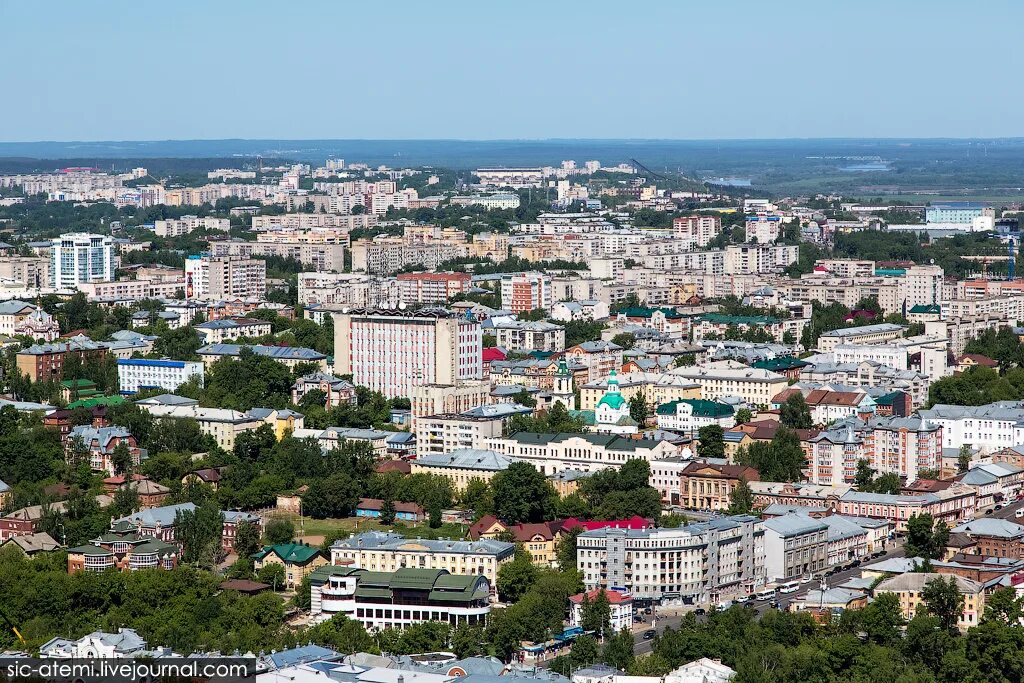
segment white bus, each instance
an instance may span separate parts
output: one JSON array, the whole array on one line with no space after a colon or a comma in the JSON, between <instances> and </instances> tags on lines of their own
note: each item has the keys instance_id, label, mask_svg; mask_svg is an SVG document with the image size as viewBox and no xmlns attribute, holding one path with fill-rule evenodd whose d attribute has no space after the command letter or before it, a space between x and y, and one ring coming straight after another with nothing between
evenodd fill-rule
<instances>
[{"instance_id":1,"label":"white bus","mask_svg":"<svg viewBox=\"0 0 1024 683\"><path fill-rule=\"evenodd\" d=\"M776 595L776 589L769 588L761 591L756 594L756 598L758 601L775 599Z\"/></svg>"},{"instance_id":2,"label":"white bus","mask_svg":"<svg viewBox=\"0 0 1024 683\"><path fill-rule=\"evenodd\" d=\"M791 582L786 582L779 585L778 590L779 593L791 593L795 592L799 589L800 585L800 581L789 581Z\"/></svg>"}]
</instances>

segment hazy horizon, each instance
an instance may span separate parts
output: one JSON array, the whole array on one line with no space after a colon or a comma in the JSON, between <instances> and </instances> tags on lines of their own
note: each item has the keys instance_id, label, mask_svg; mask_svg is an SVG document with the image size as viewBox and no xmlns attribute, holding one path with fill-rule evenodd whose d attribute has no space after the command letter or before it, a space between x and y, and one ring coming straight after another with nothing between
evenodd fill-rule
<instances>
[{"instance_id":1,"label":"hazy horizon","mask_svg":"<svg viewBox=\"0 0 1024 683\"><path fill-rule=\"evenodd\" d=\"M638 2L627 7L605 0L562 4L525 0L510 6L474 2L351 4L312 0L284 7L262 0L205 3L183 0L172 7L115 0L102 5L56 0L45 14L29 4L0 0L0 35L9 62L0 75L0 89L9 105L0 110L0 138L10 141L323 140L668 140L998 139L1024 137L1024 96L1010 78L1024 67L1024 56L1014 41L992 33L994 27L1015 26L1024 15L1022 4L1001 0L967 6L947 0L921 4L867 0L846 4L728 0L720 3Z\"/></svg>"}]
</instances>

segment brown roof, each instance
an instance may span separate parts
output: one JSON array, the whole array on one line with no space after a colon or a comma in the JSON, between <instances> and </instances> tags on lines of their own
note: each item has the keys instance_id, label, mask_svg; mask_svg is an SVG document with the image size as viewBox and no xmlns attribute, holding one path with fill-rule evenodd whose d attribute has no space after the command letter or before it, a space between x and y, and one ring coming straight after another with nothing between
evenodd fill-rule
<instances>
[{"instance_id":1,"label":"brown roof","mask_svg":"<svg viewBox=\"0 0 1024 683\"><path fill-rule=\"evenodd\" d=\"M697 461L688 463L682 472L680 476L737 479L743 479L747 481L759 481L759 472L754 468L741 465L722 465ZM710 469L708 473L703 472Z\"/></svg>"},{"instance_id":2,"label":"brown roof","mask_svg":"<svg viewBox=\"0 0 1024 683\"><path fill-rule=\"evenodd\" d=\"M946 490L954 484L954 480L918 479L902 487L903 492L914 493L933 492Z\"/></svg>"},{"instance_id":3,"label":"brown roof","mask_svg":"<svg viewBox=\"0 0 1024 683\"><path fill-rule=\"evenodd\" d=\"M975 364L988 367L998 367L998 362L982 354L964 354L957 358L957 365L961 364L966 360L973 361Z\"/></svg>"},{"instance_id":4,"label":"brown roof","mask_svg":"<svg viewBox=\"0 0 1024 683\"><path fill-rule=\"evenodd\" d=\"M254 594L262 592L271 588L268 584L249 580L239 579L233 579L222 582L219 587L223 590L232 590L244 593Z\"/></svg>"},{"instance_id":5,"label":"brown roof","mask_svg":"<svg viewBox=\"0 0 1024 683\"><path fill-rule=\"evenodd\" d=\"M492 515L485 515L470 527L469 534L471 539L478 540L485 531L498 524L505 530L511 531L517 542L527 542L538 536L547 541L553 540L562 529L564 523L560 520L538 523L523 523L515 525L506 525Z\"/></svg>"},{"instance_id":6,"label":"brown roof","mask_svg":"<svg viewBox=\"0 0 1024 683\"><path fill-rule=\"evenodd\" d=\"M855 406L859 404L862 399L862 394L858 392L840 392L821 389L812 389L804 398L808 406L827 405L842 405ZM798 389L790 388L780 392L772 399L772 403L784 403L792 396L803 393Z\"/></svg>"},{"instance_id":7,"label":"brown roof","mask_svg":"<svg viewBox=\"0 0 1024 683\"><path fill-rule=\"evenodd\" d=\"M402 474L411 474L411 464L407 461L396 459L382 461L376 465L375 470L377 473L398 472Z\"/></svg>"},{"instance_id":8,"label":"brown roof","mask_svg":"<svg viewBox=\"0 0 1024 683\"><path fill-rule=\"evenodd\" d=\"M406 502L394 501L395 512L413 513L420 516L424 515L424 509L417 504ZM382 510L384 503L382 499L361 498L359 503L356 509L371 510Z\"/></svg>"},{"instance_id":9,"label":"brown roof","mask_svg":"<svg viewBox=\"0 0 1024 683\"><path fill-rule=\"evenodd\" d=\"M189 473L208 483L220 482L222 476L219 468L201 468L193 471Z\"/></svg>"}]
</instances>

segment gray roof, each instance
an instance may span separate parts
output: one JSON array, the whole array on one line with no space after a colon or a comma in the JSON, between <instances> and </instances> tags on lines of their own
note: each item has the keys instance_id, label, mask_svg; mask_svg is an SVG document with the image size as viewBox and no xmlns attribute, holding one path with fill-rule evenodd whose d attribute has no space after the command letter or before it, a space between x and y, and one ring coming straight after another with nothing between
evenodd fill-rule
<instances>
[{"instance_id":1,"label":"gray roof","mask_svg":"<svg viewBox=\"0 0 1024 683\"><path fill-rule=\"evenodd\" d=\"M828 528L824 521L801 514L792 513L769 519L764 521L765 530L770 530L783 537L792 537L824 530Z\"/></svg>"},{"instance_id":2,"label":"gray roof","mask_svg":"<svg viewBox=\"0 0 1024 683\"><path fill-rule=\"evenodd\" d=\"M919 416L927 420L942 419L963 419L970 418L1017 422L1024 420L1024 408L1018 402L998 402L990 404L977 406L969 406L938 404L929 409L918 410Z\"/></svg>"},{"instance_id":3,"label":"gray roof","mask_svg":"<svg viewBox=\"0 0 1024 683\"><path fill-rule=\"evenodd\" d=\"M980 593L983 587L981 583L952 574L945 574L921 572L910 572L882 581L875 589L875 593L911 591L920 592L927 583L936 579L945 579L952 577L956 582L961 593L972 594Z\"/></svg>"},{"instance_id":4,"label":"gray roof","mask_svg":"<svg viewBox=\"0 0 1024 683\"><path fill-rule=\"evenodd\" d=\"M530 408L513 403L498 403L478 406L464 411L459 415L467 417L496 418L503 418L518 414L532 412L532 408Z\"/></svg>"},{"instance_id":5,"label":"gray roof","mask_svg":"<svg viewBox=\"0 0 1024 683\"><path fill-rule=\"evenodd\" d=\"M254 354L268 357L277 360L316 361L325 360L327 356L312 349L300 347L286 347L258 345L211 344L202 347L196 352L200 355L229 356L238 356L242 348L249 348Z\"/></svg>"},{"instance_id":6,"label":"gray roof","mask_svg":"<svg viewBox=\"0 0 1024 683\"><path fill-rule=\"evenodd\" d=\"M883 504L906 503L934 503L939 501L939 498L930 493L919 495L908 495L894 494L872 493L862 492L851 490L844 494L840 500L858 502Z\"/></svg>"},{"instance_id":7,"label":"gray roof","mask_svg":"<svg viewBox=\"0 0 1024 683\"><path fill-rule=\"evenodd\" d=\"M514 461L492 450L464 448L444 454L431 454L419 456L413 463L418 466L489 471L493 472L504 471Z\"/></svg>"},{"instance_id":8,"label":"gray roof","mask_svg":"<svg viewBox=\"0 0 1024 683\"><path fill-rule=\"evenodd\" d=\"M1024 537L1024 526L1007 520L993 517L982 517L962 524L952 529L953 533L963 533L973 536L983 536L1010 539Z\"/></svg>"},{"instance_id":9,"label":"gray roof","mask_svg":"<svg viewBox=\"0 0 1024 683\"><path fill-rule=\"evenodd\" d=\"M165 527L174 525L178 512L193 511L197 508L193 502L185 503L142 510L133 514L112 521L112 526L124 522L136 526L140 524L144 527L151 527L159 525Z\"/></svg>"},{"instance_id":10,"label":"gray roof","mask_svg":"<svg viewBox=\"0 0 1024 683\"><path fill-rule=\"evenodd\" d=\"M847 518L840 516L827 516L820 519L828 526L828 540L832 541L861 536L866 536L866 530L861 526L855 522Z\"/></svg>"},{"instance_id":11,"label":"gray roof","mask_svg":"<svg viewBox=\"0 0 1024 683\"><path fill-rule=\"evenodd\" d=\"M887 323L878 324L847 328L843 328L826 332L821 335L823 337L831 337L842 338L858 336L862 334L867 334L887 332L899 332L906 328L900 325Z\"/></svg>"},{"instance_id":12,"label":"gray roof","mask_svg":"<svg viewBox=\"0 0 1024 683\"><path fill-rule=\"evenodd\" d=\"M346 549L361 549L391 551L401 550L406 546L415 546L417 552L495 555L502 559L514 553L514 544L491 539L483 539L472 541L421 539L407 538L396 533L371 531L352 535L347 539L335 541L331 548Z\"/></svg>"},{"instance_id":13,"label":"gray roof","mask_svg":"<svg viewBox=\"0 0 1024 683\"><path fill-rule=\"evenodd\" d=\"M187 406L198 405L198 400L167 393L136 401L137 404L144 405L157 405L180 406Z\"/></svg>"},{"instance_id":14,"label":"gray roof","mask_svg":"<svg viewBox=\"0 0 1024 683\"><path fill-rule=\"evenodd\" d=\"M0 302L0 315L11 315L19 313L28 308L35 309L36 307L32 304L18 300L9 300Z\"/></svg>"},{"instance_id":15,"label":"gray roof","mask_svg":"<svg viewBox=\"0 0 1024 683\"><path fill-rule=\"evenodd\" d=\"M105 452L109 450L110 441L116 438L128 438L132 436L126 428L117 426L97 428L90 426L80 425L73 428L70 435L72 438L76 437L81 438L83 442L87 447L94 441L96 441L101 452Z\"/></svg>"}]
</instances>

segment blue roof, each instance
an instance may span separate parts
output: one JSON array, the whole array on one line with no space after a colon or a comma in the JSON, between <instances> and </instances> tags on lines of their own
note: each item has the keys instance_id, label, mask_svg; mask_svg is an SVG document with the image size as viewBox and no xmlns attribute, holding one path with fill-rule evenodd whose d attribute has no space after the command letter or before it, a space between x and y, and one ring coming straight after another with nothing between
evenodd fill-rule
<instances>
[{"instance_id":1,"label":"blue roof","mask_svg":"<svg viewBox=\"0 0 1024 683\"><path fill-rule=\"evenodd\" d=\"M269 659L275 668L282 668L319 660L340 658L343 655L333 650L317 645L309 644L269 655Z\"/></svg>"}]
</instances>

